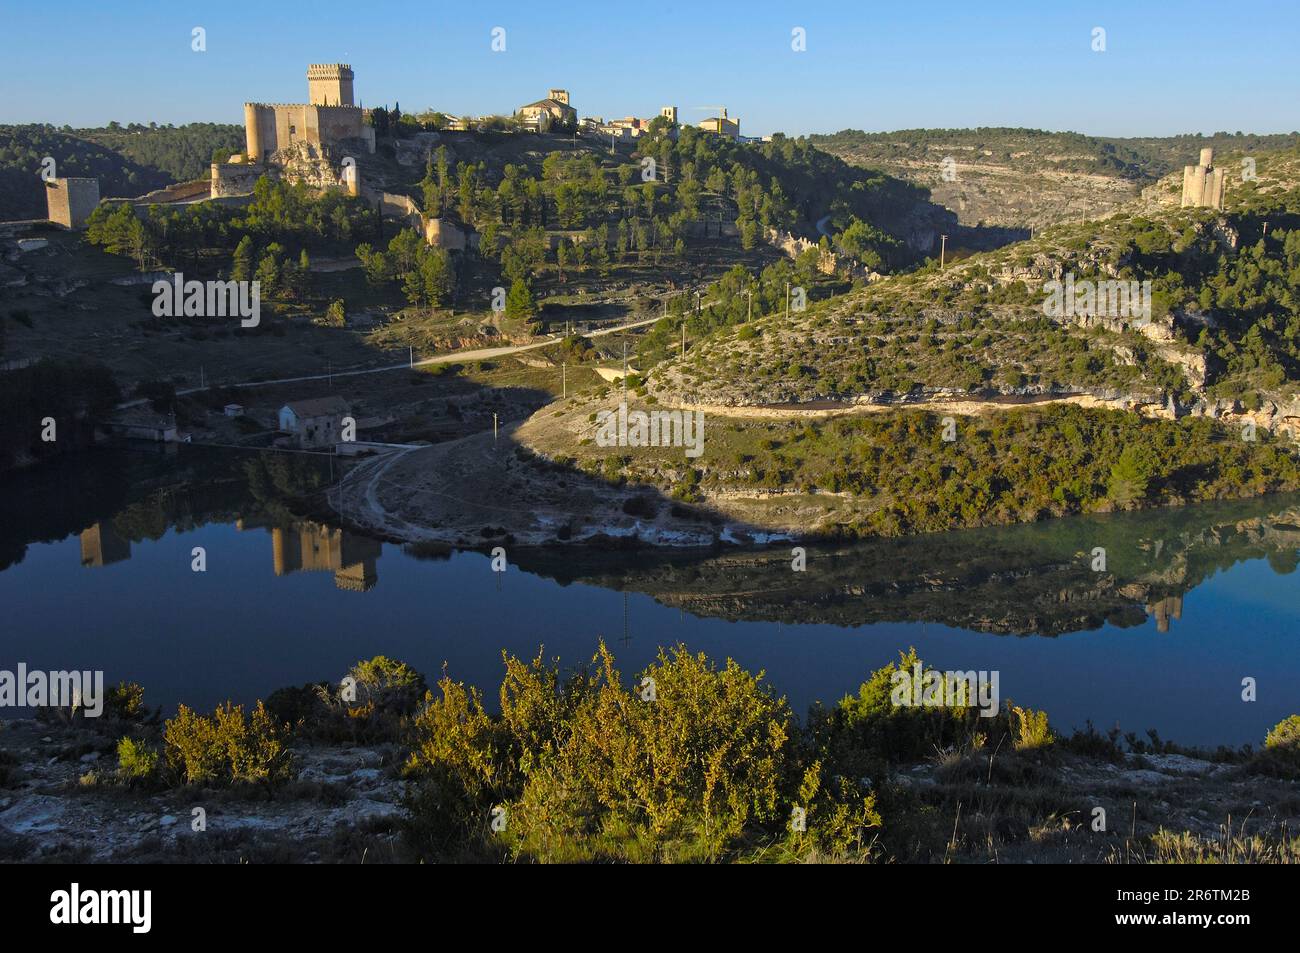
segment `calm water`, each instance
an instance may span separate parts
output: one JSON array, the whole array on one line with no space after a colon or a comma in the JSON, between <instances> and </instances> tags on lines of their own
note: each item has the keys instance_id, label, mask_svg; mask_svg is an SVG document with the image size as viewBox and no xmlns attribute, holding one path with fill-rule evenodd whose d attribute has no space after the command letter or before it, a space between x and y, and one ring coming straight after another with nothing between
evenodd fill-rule
<instances>
[{"instance_id":1,"label":"calm water","mask_svg":"<svg viewBox=\"0 0 1300 953\"><path fill-rule=\"evenodd\" d=\"M639 554L593 552L512 553L509 571L496 575L481 552L418 555L287 514L263 480L243 472L244 461L188 449L177 456L113 455L8 481L0 514L0 668L103 669L108 681L137 680L151 703L209 708L225 699L249 702L285 685L337 678L357 659L384 654L407 661L433 679L443 669L495 697L503 650L530 657L541 646L568 666L588 660L603 635L627 676L651 660L658 646L676 643L761 670L801 713L813 700L834 701L910 645L939 668L999 670L1002 698L1047 710L1056 726L1117 726L1193 745L1259 743L1269 726L1300 709L1300 576L1294 572L1300 540L1300 499L1284 498L1121 518L1083 520L810 551L807 573L791 572L788 547L763 553ZM1109 573L1093 573L1087 555L1096 544L1107 547ZM1241 679L1257 678L1259 701L1241 702ZM191 571L191 551L205 548L207 572ZM273 472L270 482L288 486L297 476Z\"/></svg>"}]
</instances>

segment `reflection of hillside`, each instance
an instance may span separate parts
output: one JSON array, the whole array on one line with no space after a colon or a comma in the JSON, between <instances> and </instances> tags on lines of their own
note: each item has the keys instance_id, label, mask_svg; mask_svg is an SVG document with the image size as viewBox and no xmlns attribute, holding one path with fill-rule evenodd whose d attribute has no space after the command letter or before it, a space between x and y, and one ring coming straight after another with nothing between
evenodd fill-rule
<instances>
[{"instance_id":1,"label":"reflection of hillside","mask_svg":"<svg viewBox=\"0 0 1300 953\"><path fill-rule=\"evenodd\" d=\"M847 546L807 547L807 571L793 572L789 549L722 553L708 556L597 552L533 553L516 556L521 568L560 579L643 592L660 602L705 617L857 626L889 621L923 621L993 633L1054 635L1100 628L1104 624L1133 627L1153 618L1160 633L1182 617L1184 595L1217 572L1245 560L1266 558L1278 573L1293 572L1300 543L1300 506L1294 498L1276 498L1111 517L1061 520L1023 526L871 542ZM1106 548L1107 572L1092 572L1092 550Z\"/></svg>"},{"instance_id":2,"label":"reflection of hillside","mask_svg":"<svg viewBox=\"0 0 1300 953\"><path fill-rule=\"evenodd\" d=\"M381 556L382 545L377 541L312 521L295 522L287 526L270 525L254 520L240 519L236 524L238 529L267 528L271 532L274 575L282 576L297 572L332 571L337 588L350 591L369 591L377 582L376 560Z\"/></svg>"}]
</instances>

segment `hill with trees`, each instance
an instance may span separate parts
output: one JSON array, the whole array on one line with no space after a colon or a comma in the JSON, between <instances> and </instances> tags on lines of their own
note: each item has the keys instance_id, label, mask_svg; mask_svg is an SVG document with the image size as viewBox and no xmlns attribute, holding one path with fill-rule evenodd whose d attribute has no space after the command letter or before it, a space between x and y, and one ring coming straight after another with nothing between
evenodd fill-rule
<instances>
[{"instance_id":1,"label":"hill with trees","mask_svg":"<svg viewBox=\"0 0 1300 953\"><path fill-rule=\"evenodd\" d=\"M134 124L124 127L114 123L102 128L77 130L38 124L0 126L0 220L44 217L46 203L41 176L43 159L54 158L57 177L98 177L101 197L135 197L177 182L206 176L214 156L223 158L243 144L243 128L234 125L198 123L178 127Z\"/></svg>"},{"instance_id":2,"label":"hill with trees","mask_svg":"<svg viewBox=\"0 0 1300 953\"><path fill-rule=\"evenodd\" d=\"M834 134L810 136L811 143L855 165L883 170L931 189L936 201L957 213L961 223L1042 228L1055 222L1094 219L1136 197L1143 188L1197 160L1201 148L1212 147L1219 156L1231 152L1255 157L1297 145L1298 133L1263 135L1221 132L1208 136L1198 134L1167 137L1116 138L1018 128L981 128L967 129L917 129L875 133L846 129Z\"/></svg>"}]
</instances>

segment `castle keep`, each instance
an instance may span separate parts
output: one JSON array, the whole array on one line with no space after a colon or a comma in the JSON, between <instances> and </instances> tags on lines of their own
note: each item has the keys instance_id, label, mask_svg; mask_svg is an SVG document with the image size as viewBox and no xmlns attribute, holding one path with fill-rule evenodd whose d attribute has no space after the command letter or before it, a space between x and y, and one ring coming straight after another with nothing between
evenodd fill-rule
<instances>
[{"instance_id":1,"label":"castle keep","mask_svg":"<svg viewBox=\"0 0 1300 953\"><path fill-rule=\"evenodd\" d=\"M46 182L46 190L48 217L51 221L70 229L81 229L100 201L99 181L95 178L56 178Z\"/></svg>"},{"instance_id":2,"label":"castle keep","mask_svg":"<svg viewBox=\"0 0 1300 953\"><path fill-rule=\"evenodd\" d=\"M1213 167L1213 148L1203 148L1200 152L1200 164L1185 166L1181 202L1181 207L1208 207L1218 209L1223 209L1225 177L1224 169Z\"/></svg>"},{"instance_id":3,"label":"castle keep","mask_svg":"<svg viewBox=\"0 0 1300 953\"><path fill-rule=\"evenodd\" d=\"M246 152L252 163L267 163L275 153L305 142L323 152L328 152L351 141L359 143L369 153L374 153L374 130L364 122L364 111L355 105L353 99L354 72L347 64L313 64L307 70L309 102L304 104L244 103Z\"/></svg>"}]
</instances>

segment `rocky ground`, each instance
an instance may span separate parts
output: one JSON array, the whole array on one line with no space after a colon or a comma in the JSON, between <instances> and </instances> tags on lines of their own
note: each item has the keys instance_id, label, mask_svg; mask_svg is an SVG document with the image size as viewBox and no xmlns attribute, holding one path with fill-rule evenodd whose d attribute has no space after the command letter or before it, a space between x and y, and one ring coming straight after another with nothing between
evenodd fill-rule
<instances>
[{"instance_id":1,"label":"rocky ground","mask_svg":"<svg viewBox=\"0 0 1300 953\"><path fill-rule=\"evenodd\" d=\"M683 508L676 508L651 489L633 490L561 466L553 468L518 453L514 427L506 427L495 440L491 432L441 444L370 458L351 471L332 498L337 510L350 523L403 542L480 546L501 541L530 546L558 543L637 540L663 545L710 546L722 531L720 526Z\"/></svg>"},{"instance_id":2,"label":"rocky ground","mask_svg":"<svg viewBox=\"0 0 1300 953\"><path fill-rule=\"evenodd\" d=\"M400 838L401 752L397 747L295 746L300 778L276 792L181 788L147 793L112 782L116 762L111 738L90 729L19 719L4 723L0 744L0 862L289 862L293 863L396 862L413 859ZM1152 859L1151 836L1162 830L1183 834L1205 846L1224 842L1227 829L1238 845L1293 830L1300 821L1300 783L1247 774L1242 765L1175 753L1088 756L1064 750L1027 768L1023 756L1009 751L960 756L948 754L898 770L886 800L885 824L912 833L937 825L952 833L948 860L971 862L1132 862ZM1105 830L1096 829L1097 807L1105 810ZM196 829L196 808L204 811L205 829ZM935 861L931 856L895 859Z\"/></svg>"},{"instance_id":3,"label":"rocky ground","mask_svg":"<svg viewBox=\"0 0 1300 953\"><path fill-rule=\"evenodd\" d=\"M0 733L0 860L15 862L226 862L271 861L314 862L381 860L396 848L395 825L404 784L396 774L401 762L397 749L385 747L321 747L298 745L293 750L300 768L298 780L272 796L259 789L243 791L174 789L161 792L138 791L109 782L116 767L115 739L92 730L30 720L6 721ZM197 831L199 808L207 827Z\"/></svg>"}]
</instances>

